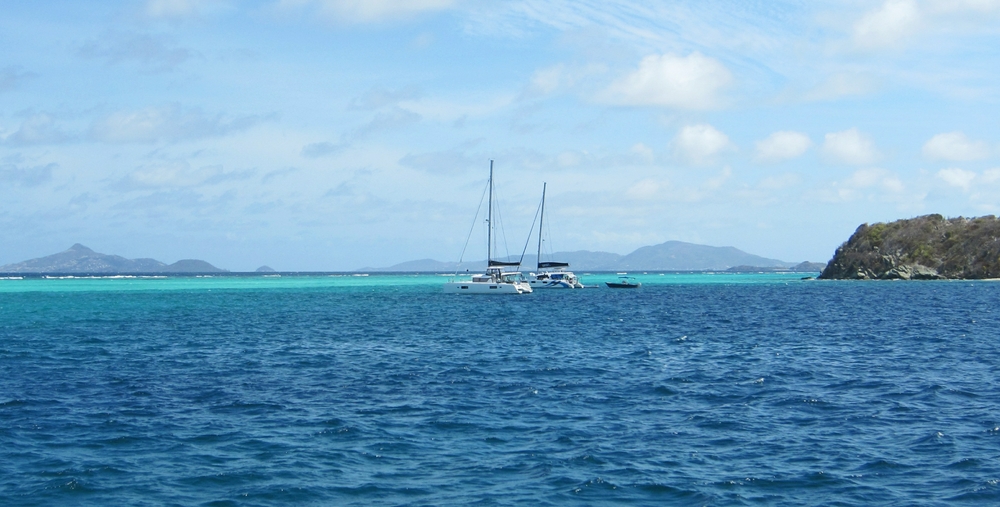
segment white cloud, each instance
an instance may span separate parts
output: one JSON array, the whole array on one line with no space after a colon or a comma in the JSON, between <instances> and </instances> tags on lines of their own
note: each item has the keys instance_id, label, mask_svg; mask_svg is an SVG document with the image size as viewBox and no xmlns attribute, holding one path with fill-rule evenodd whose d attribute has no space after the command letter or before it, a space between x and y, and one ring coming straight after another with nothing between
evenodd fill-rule
<instances>
[{"instance_id":1,"label":"white cloud","mask_svg":"<svg viewBox=\"0 0 1000 507\"><path fill-rule=\"evenodd\" d=\"M982 173L981 180L985 183L994 183L1000 181L1000 168L993 168L987 170Z\"/></svg>"},{"instance_id":2,"label":"white cloud","mask_svg":"<svg viewBox=\"0 0 1000 507\"><path fill-rule=\"evenodd\" d=\"M903 47L910 41L926 40L931 35L946 35L953 39L955 34L967 34L984 29L988 32L995 32L995 15L1000 12L1000 0L885 0L880 6L866 12L853 24L853 42L856 48L867 50L890 49Z\"/></svg>"},{"instance_id":3,"label":"white cloud","mask_svg":"<svg viewBox=\"0 0 1000 507\"><path fill-rule=\"evenodd\" d=\"M634 154L639 156L643 161L650 162L654 161L654 153L652 149L644 144L640 142L633 145L630 151Z\"/></svg>"},{"instance_id":4,"label":"white cloud","mask_svg":"<svg viewBox=\"0 0 1000 507\"><path fill-rule=\"evenodd\" d=\"M570 88L589 81L592 76L607 73L606 65L594 64L575 66L562 63L536 70L532 75L528 91L543 95L550 94L565 89Z\"/></svg>"},{"instance_id":5,"label":"white cloud","mask_svg":"<svg viewBox=\"0 0 1000 507\"><path fill-rule=\"evenodd\" d=\"M18 185L24 187L33 187L38 186L51 180L53 170L59 168L58 164L52 163L31 167L22 167L9 163L4 164L0 164L0 183L8 185Z\"/></svg>"},{"instance_id":6,"label":"white cloud","mask_svg":"<svg viewBox=\"0 0 1000 507\"><path fill-rule=\"evenodd\" d=\"M559 64L545 69L540 69L535 72L531 80L532 88L544 94L551 93L560 87L566 80L565 75L566 74L564 65Z\"/></svg>"},{"instance_id":7,"label":"white cloud","mask_svg":"<svg viewBox=\"0 0 1000 507\"><path fill-rule=\"evenodd\" d=\"M246 129L260 122L263 118L256 116L233 117L221 114L209 115L197 108L185 109L176 104L162 107L152 107L135 111L121 111L113 113L93 123L88 134L95 140L114 143L148 143L160 141L173 141L221 136L231 132Z\"/></svg>"},{"instance_id":8,"label":"white cloud","mask_svg":"<svg viewBox=\"0 0 1000 507\"><path fill-rule=\"evenodd\" d=\"M300 8L304 6L314 8L324 17L338 22L359 23L374 23L411 17L423 13L444 10L453 6L457 0L282 0L278 2L278 8Z\"/></svg>"},{"instance_id":9,"label":"white cloud","mask_svg":"<svg viewBox=\"0 0 1000 507\"><path fill-rule=\"evenodd\" d=\"M448 122L463 121L469 118L481 118L507 109L515 101L516 96L509 94L504 95L459 97L453 95L446 99L441 99L429 97L412 100L403 100L398 103L399 107L433 121L442 122Z\"/></svg>"},{"instance_id":10,"label":"white cloud","mask_svg":"<svg viewBox=\"0 0 1000 507\"><path fill-rule=\"evenodd\" d=\"M27 72L16 66L9 66L4 68L0 69L0 93L12 90L16 88L25 81L32 78L37 77L34 73Z\"/></svg>"},{"instance_id":11,"label":"white cloud","mask_svg":"<svg viewBox=\"0 0 1000 507\"><path fill-rule=\"evenodd\" d=\"M604 100L615 104L635 106L660 106L681 109L698 110L717 109L723 105L723 98L719 95L733 80L731 73L718 61L695 52L685 57L667 54L646 56L640 63L638 69L612 83L605 91L603 95Z\"/></svg>"},{"instance_id":12,"label":"white cloud","mask_svg":"<svg viewBox=\"0 0 1000 507\"><path fill-rule=\"evenodd\" d=\"M940 170L937 174L937 176L949 185L968 191L972 182L976 177L976 173L958 168L948 168Z\"/></svg>"},{"instance_id":13,"label":"white cloud","mask_svg":"<svg viewBox=\"0 0 1000 507\"><path fill-rule=\"evenodd\" d=\"M340 152L349 146L345 143L316 142L304 145L300 153L301 155L307 158L315 158Z\"/></svg>"},{"instance_id":14,"label":"white cloud","mask_svg":"<svg viewBox=\"0 0 1000 507\"><path fill-rule=\"evenodd\" d=\"M132 62L137 63L153 71L167 71L175 69L181 64L194 56L193 52L187 49L174 46L171 39L167 36L144 33L129 33L107 32L100 37L83 44L78 53L81 57L103 59L110 65Z\"/></svg>"},{"instance_id":15,"label":"white cloud","mask_svg":"<svg viewBox=\"0 0 1000 507\"><path fill-rule=\"evenodd\" d=\"M926 3L928 11L936 13L961 13L984 14L1000 11L1000 0L928 0Z\"/></svg>"},{"instance_id":16,"label":"white cloud","mask_svg":"<svg viewBox=\"0 0 1000 507\"><path fill-rule=\"evenodd\" d=\"M227 180L244 179L253 175L254 171L226 172L221 165L214 165L198 167L192 167L187 161L168 161L138 168L119 182L118 187L129 189L156 188L180 188L219 183Z\"/></svg>"},{"instance_id":17,"label":"white cloud","mask_svg":"<svg viewBox=\"0 0 1000 507\"><path fill-rule=\"evenodd\" d=\"M878 159L879 155L872 140L859 132L855 127L844 131L826 134L822 150L824 154L831 162L852 165L864 165L873 163Z\"/></svg>"},{"instance_id":18,"label":"white cloud","mask_svg":"<svg viewBox=\"0 0 1000 507\"><path fill-rule=\"evenodd\" d=\"M990 155L990 148L987 143L980 141L971 141L960 131L937 134L925 143L922 150L925 157L935 160L964 161L982 160Z\"/></svg>"},{"instance_id":19,"label":"white cloud","mask_svg":"<svg viewBox=\"0 0 1000 507\"><path fill-rule=\"evenodd\" d=\"M729 180L732 175L732 170L729 166L723 168L719 175L716 176L707 180L704 185L704 188L713 190L721 187L725 182Z\"/></svg>"},{"instance_id":20,"label":"white cloud","mask_svg":"<svg viewBox=\"0 0 1000 507\"><path fill-rule=\"evenodd\" d=\"M44 144L54 144L64 142L70 140L70 136L57 127L54 119L51 115L44 113L36 113L26 118L21 124L18 130L13 133L6 136L3 140L3 144L15 146L20 146Z\"/></svg>"},{"instance_id":21,"label":"white cloud","mask_svg":"<svg viewBox=\"0 0 1000 507\"><path fill-rule=\"evenodd\" d=\"M852 201L867 195L872 196L871 192L875 190L877 196L885 197L889 193L894 200L902 196L906 188L903 182L894 174L884 169L878 168L867 168L855 171L848 179L833 183L833 188L822 196L823 200L834 202Z\"/></svg>"},{"instance_id":22,"label":"white cloud","mask_svg":"<svg viewBox=\"0 0 1000 507\"><path fill-rule=\"evenodd\" d=\"M699 125L684 126L671 143L675 155L689 163L698 164L706 164L712 162L717 155L734 147L727 136L710 125L703 124Z\"/></svg>"},{"instance_id":23,"label":"white cloud","mask_svg":"<svg viewBox=\"0 0 1000 507\"><path fill-rule=\"evenodd\" d=\"M922 21L921 11L915 0L887 0L878 8L866 13L853 26L853 39L856 46L863 49L875 49L897 47L917 32Z\"/></svg>"},{"instance_id":24,"label":"white cloud","mask_svg":"<svg viewBox=\"0 0 1000 507\"><path fill-rule=\"evenodd\" d=\"M773 133L765 139L756 143L756 152L755 159L760 162L769 163L778 162L798 157L805 153L813 144L810 138L806 134L792 131L781 131Z\"/></svg>"},{"instance_id":25,"label":"white cloud","mask_svg":"<svg viewBox=\"0 0 1000 507\"><path fill-rule=\"evenodd\" d=\"M580 153L573 151L564 151L556 156L556 164L561 168L566 168L578 166L580 165L584 158Z\"/></svg>"}]
</instances>

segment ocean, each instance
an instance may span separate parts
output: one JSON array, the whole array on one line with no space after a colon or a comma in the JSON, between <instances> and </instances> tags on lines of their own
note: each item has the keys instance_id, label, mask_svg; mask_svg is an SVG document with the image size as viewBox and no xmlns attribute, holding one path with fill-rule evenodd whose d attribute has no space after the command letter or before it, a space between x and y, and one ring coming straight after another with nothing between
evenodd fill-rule
<instances>
[{"instance_id":1,"label":"ocean","mask_svg":"<svg viewBox=\"0 0 1000 507\"><path fill-rule=\"evenodd\" d=\"M467 296L442 293L446 277L430 275L0 279L0 504L7 506L92 505L594 505L1000 505L1000 283L987 281L913 282L849 282L802 280L800 274L648 274L639 274L641 289L545 291L519 296ZM614 279L614 274L579 274L587 285Z\"/></svg>"}]
</instances>

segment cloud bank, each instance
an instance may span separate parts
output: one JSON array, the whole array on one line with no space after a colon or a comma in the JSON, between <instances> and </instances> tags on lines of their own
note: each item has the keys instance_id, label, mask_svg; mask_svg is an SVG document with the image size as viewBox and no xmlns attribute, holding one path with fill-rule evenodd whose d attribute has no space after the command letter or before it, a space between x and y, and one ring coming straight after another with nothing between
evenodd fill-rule
<instances>
[{"instance_id":1,"label":"cloud bank","mask_svg":"<svg viewBox=\"0 0 1000 507\"><path fill-rule=\"evenodd\" d=\"M219 113L215 114L207 114L199 108L185 108L175 104L158 107L153 107L137 110L127 110L114 112L94 122L89 129L89 139L110 143L153 143L162 141L171 142L221 136L252 127L267 118L255 115L231 116Z\"/></svg>"},{"instance_id":2,"label":"cloud bank","mask_svg":"<svg viewBox=\"0 0 1000 507\"><path fill-rule=\"evenodd\" d=\"M756 143L755 161L763 163L775 163L799 157L807 151L813 144L809 136L803 133L791 131L780 131L772 134L765 139Z\"/></svg>"},{"instance_id":3,"label":"cloud bank","mask_svg":"<svg viewBox=\"0 0 1000 507\"><path fill-rule=\"evenodd\" d=\"M724 152L735 148L726 135L708 124L684 126L671 143L675 155L682 160L695 165L704 165L714 162L717 156Z\"/></svg>"},{"instance_id":4,"label":"cloud bank","mask_svg":"<svg viewBox=\"0 0 1000 507\"><path fill-rule=\"evenodd\" d=\"M0 69L0 93L10 91L15 89L27 80L37 76L32 73L24 71L20 66L8 66Z\"/></svg>"},{"instance_id":5,"label":"cloud bank","mask_svg":"<svg viewBox=\"0 0 1000 507\"><path fill-rule=\"evenodd\" d=\"M455 5L456 0L280 0L277 5L282 10L307 8L313 10L326 19L342 23L374 23L407 18L424 13L445 10Z\"/></svg>"},{"instance_id":6,"label":"cloud bank","mask_svg":"<svg viewBox=\"0 0 1000 507\"><path fill-rule=\"evenodd\" d=\"M51 180L53 171L59 167L56 163L45 164L31 167L23 167L13 164L0 164L0 183L24 187L37 187Z\"/></svg>"},{"instance_id":7,"label":"cloud bank","mask_svg":"<svg viewBox=\"0 0 1000 507\"><path fill-rule=\"evenodd\" d=\"M835 163L851 165L866 165L874 163L878 159L879 154L872 140L867 136L863 134L855 127L844 131L826 134L822 150L828 161Z\"/></svg>"},{"instance_id":8,"label":"cloud bank","mask_svg":"<svg viewBox=\"0 0 1000 507\"><path fill-rule=\"evenodd\" d=\"M925 143L922 149L923 155L932 160L965 161L981 160L989 157L991 150L987 143L980 141L971 141L960 131L937 134Z\"/></svg>"},{"instance_id":9,"label":"cloud bank","mask_svg":"<svg viewBox=\"0 0 1000 507\"><path fill-rule=\"evenodd\" d=\"M717 109L723 106L725 100L720 93L733 82L733 77L726 67L716 60L695 52L685 57L668 54L645 56L637 69L615 81L606 89L603 95L604 100L613 104L633 106L655 106L691 110L704 110Z\"/></svg>"}]
</instances>

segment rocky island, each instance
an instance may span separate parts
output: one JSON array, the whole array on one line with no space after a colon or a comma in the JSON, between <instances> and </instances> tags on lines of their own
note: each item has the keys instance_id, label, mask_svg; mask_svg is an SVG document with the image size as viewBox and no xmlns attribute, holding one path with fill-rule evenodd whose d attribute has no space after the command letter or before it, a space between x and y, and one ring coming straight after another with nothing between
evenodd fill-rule
<instances>
[{"instance_id":1,"label":"rocky island","mask_svg":"<svg viewBox=\"0 0 1000 507\"><path fill-rule=\"evenodd\" d=\"M195 259L184 259L169 265L151 258L129 259L119 256L99 253L83 245L77 243L65 251L55 254L18 263L0 266L0 273L29 273L92 274L131 274L162 273L185 274L218 273L227 272L204 261Z\"/></svg>"},{"instance_id":2,"label":"rocky island","mask_svg":"<svg viewBox=\"0 0 1000 507\"><path fill-rule=\"evenodd\" d=\"M983 279L1000 277L1000 220L993 216L970 218L962 217L947 219L938 213L888 223L862 224L844 244L840 246L819 277L823 279L902 279L906 280L951 279Z\"/></svg>"}]
</instances>

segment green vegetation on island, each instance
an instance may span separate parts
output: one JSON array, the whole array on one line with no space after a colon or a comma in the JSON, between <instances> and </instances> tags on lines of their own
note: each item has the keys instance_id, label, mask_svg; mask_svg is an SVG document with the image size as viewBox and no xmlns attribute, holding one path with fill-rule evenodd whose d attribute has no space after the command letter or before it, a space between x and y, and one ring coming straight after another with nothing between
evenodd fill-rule
<instances>
[{"instance_id":1,"label":"green vegetation on island","mask_svg":"<svg viewBox=\"0 0 1000 507\"><path fill-rule=\"evenodd\" d=\"M828 279L983 279L1000 277L1000 220L991 215L975 218L957 218L945 219L940 213L886 223L862 224L854 233L849 240L839 247L819 278Z\"/></svg>"}]
</instances>

